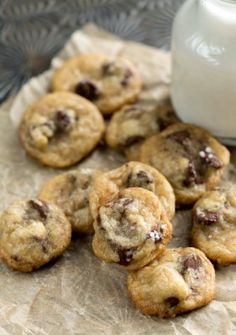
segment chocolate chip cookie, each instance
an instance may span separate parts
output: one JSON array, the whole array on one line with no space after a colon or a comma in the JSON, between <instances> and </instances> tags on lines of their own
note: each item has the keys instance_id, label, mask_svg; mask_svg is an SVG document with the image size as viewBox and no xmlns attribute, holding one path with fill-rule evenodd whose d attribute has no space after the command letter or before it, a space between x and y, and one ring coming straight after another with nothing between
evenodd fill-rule
<instances>
[{"instance_id":1,"label":"chocolate chip cookie","mask_svg":"<svg viewBox=\"0 0 236 335\"><path fill-rule=\"evenodd\" d=\"M173 190L166 178L154 168L142 163L136 162L129 162L116 169L101 174L94 180L89 198L91 211L94 220L97 216L99 207L117 195L120 190L131 187L140 187L149 190L157 195L169 219L173 218L175 211L175 198Z\"/></svg>"},{"instance_id":2,"label":"chocolate chip cookie","mask_svg":"<svg viewBox=\"0 0 236 335\"><path fill-rule=\"evenodd\" d=\"M155 194L142 188L129 188L123 190L114 198L101 206L99 209L97 217L94 223L95 233L92 245L95 255L99 258L107 262L113 262L124 266L129 269L137 269L143 266L162 253L166 245L170 240L172 232L172 225L168 220L160 202Z\"/></svg>"},{"instance_id":3,"label":"chocolate chip cookie","mask_svg":"<svg viewBox=\"0 0 236 335\"><path fill-rule=\"evenodd\" d=\"M206 254L208 258L222 265L226 265L232 263L236 263L236 191L235 187L224 189L219 189L208 192L201 197L195 205L193 211L193 218L192 239L193 245L202 250Z\"/></svg>"},{"instance_id":4,"label":"chocolate chip cookie","mask_svg":"<svg viewBox=\"0 0 236 335\"><path fill-rule=\"evenodd\" d=\"M142 145L140 157L142 162L153 166L166 176L166 177L173 186L178 204L192 204L202 195L208 190L214 188L219 182L225 168L229 163L230 156L229 151L214 138L205 130L196 126L188 124L177 123L168 127L162 132L147 139Z\"/></svg>"},{"instance_id":5,"label":"chocolate chip cookie","mask_svg":"<svg viewBox=\"0 0 236 335\"><path fill-rule=\"evenodd\" d=\"M215 272L213 266L203 253L199 250L194 248L177 248L175 249L166 249L159 259L156 259L140 270L130 272L128 276L128 289L131 297L137 308L141 310L144 314L160 316L161 317L174 317L179 314L187 312L201 307L209 303L215 296Z\"/></svg>"},{"instance_id":6,"label":"chocolate chip cookie","mask_svg":"<svg viewBox=\"0 0 236 335\"><path fill-rule=\"evenodd\" d=\"M113 115L106 131L106 141L111 148L124 152L129 160L139 160L139 155L140 147L144 140L152 135L161 131L171 124L176 123L178 119L174 111L169 99L166 99L159 103L150 101L144 102L140 102L136 104L124 106L122 109Z\"/></svg>"},{"instance_id":7,"label":"chocolate chip cookie","mask_svg":"<svg viewBox=\"0 0 236 335\"><path fill-rule=\"evenodd\" d=\"M42 188L38 196L39 198L49 202L55 204L61 208L68 219L71 222L73 231L80 233L93 233L93 220L90 212L88 199L89 191L90 193L92 179L100 174L97 170L87 169L79 169L77 170L69 171L51 178Z\"/></svg>"},{"instance_id":8,"label":"chocolate chip cookie","mask_svg":"<svg viewBox=\"0 0 236 335\"><path fill-rule=\"evenodd\" d=\"M66 61L63 66L56 71L52 80L52 87L53 91L70 91L86 98L94 103L103 114L111 114L126 104L134 102L137 98L141 90L141 81L139 73L133 64L128 60L120 57L115 59L101 54L85 54L73 58Z\"/></svg>"},{"instance_id":9,"label":"chocolate chip cookie","mask_svg":"<svg viewBox=\"0 0 236 335\"><path fill-rule=\"evenodd\" d=\"M61 255L68 246L71 239L71 225L60 208L56 206L40 200L34 199L25 201L21 200L15 201L10 207L3 212L0 218L0 257L9 267L22 272L30 272L40 267L55 258Z\"/></svg>"},{"instance_id":10,"label":"chocolate chip cookie","mask_svg":"<svg viewBox=\"0 0 236 335\"><path fill-rule=\"evenodd\" d=\"M20 139L27 153L41 162L46 165L59 168L69 166L79 161L91 152L96 146L101 139L105 129L103 117L94 105L85 99L69 92L59 92L49 94L41 98L27 109L23 116L20 127Z\"/></svg>"}]
</instances>

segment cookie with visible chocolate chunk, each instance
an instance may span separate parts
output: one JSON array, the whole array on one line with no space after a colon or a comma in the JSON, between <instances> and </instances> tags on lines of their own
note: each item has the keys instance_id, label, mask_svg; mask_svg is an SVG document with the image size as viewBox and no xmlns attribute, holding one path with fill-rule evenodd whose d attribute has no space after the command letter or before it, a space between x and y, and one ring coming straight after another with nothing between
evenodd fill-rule
<instances>
[{"instance_id":1,"label":"cookie with visible chocolate chunk","mask_svg":"<svg viewBox=\"0 0 236 335\"><path fill-rule=\"evenodd\" d=\"M117 197L107 201L107 202L99 207L98 214L94 224L95 233L92 244L95 255L99 258L107 262L117 263L129 269L137 269L143 266L162 253L167 243L170 241L172 233L172 226L163 211L162 206L156 195L149 191L141 188L129 188L123 190L117 194Z\"/></svg>"},{"instance_id":2,"label":"cookie with visible chocolate chunk","mask_svg":"<svg viewBox=\"0 0 236 335\"><path fill-rule=\"evenodd\" d=\"M87 100L72 93L68 92L59 92L48 94L41 98L30 106L23 115L20 127L20 138L24 148L28 154L46 165L54 167L66 167L74 164L79 161L87 155L94 149L101 139L104 133L105 129L104 121L102 116L95 106Z\"/></svg>"},{"instance_id":3,"label":"cookie with visible chocolate chunk","mask_svg":"<svg viewBox=\"0 0 236 335\"><path fill-rule=\"evenodd\" d=\"M173 190L166 178L154 168L145 164L138 162L128 162L116 169L100 174L93 182L91 192L89 197L91 212L95 220L96 219L99 207L117 195L123 189L131 187L140 187L149 190L157 195L169 219L173 218L175 211L175 198Z\"/></svg>"},{"instance_id":4,"label":"cookie with visible chocolate chunk","mask_svg":"<svg viewBox=\"0 0 236 335\"><path fill-rule=\"evenodd\" d=\"M139 309L145 314L163 317L174 317L180 314L191 311L206 305L215 298L215 273L214 268L211 263L200 250L193 248L175 248L173 249L166 249L159 259L156 259L138 271L131 271L128 275L128 289L131 297L135 305Z\"/></svg>"},{"instance_id":5,"label":"cookie with visible chocolate chunk","mask_svg":"<svg viewBox=\"0 0 236 335\"><path fill-rule=\"evenodd\" d=\"M230 154L226 147L222 145L205 130L199 127L188 124L178 123L168 127L162 132L147 139L142 145L140 157L142 162L153 166L166 176L174 189L176 198L178 204L191 204L198 200L207 190L211 190L218 184L226 166L229 164Z\"/></svg>"},{"instance_id":6,"label":"cookie with visible chocolate chunk","mask_svg":"<svg viewBox=\"0 0 236 335\"><path fill-rule=\"evenodd\" d=\"M122 57L114 58L104 55L103 54L91 54L84 54L67 60L55 73L52 80L52 91L70 91L86 98L94 103L103 114L110 114L116 111L124 105L135 101L139 95L141 88L141 78L135 66L128 60Z\"/></svg>"},{"instance_id":7,"label":"cookie with visible chocolate chunk","mask_svg":"<svg viewBox=\"0 0 236 335\"><path fill-rule=\"evenodd\" d=\"M91 189L91 184L94 177L99 175L99 171L90 169L79 169L77 170L72 170L56 176L52 178L44 184L38 196L41 199L55 204L62 209L67 218L71 222L73 231L80 233L93 233L93 220L90 212L88 199L89 193Z\"/></svg>"},{"instance_id":8,"label":"cookie with visible chocolate chunk","mask_svg":"<svg viewBox=\"0 0 236 335\"><path fill-rule=\"evenodd\" d=\"M222 265L228 265L226 264L236 263L236 190L234 186L224 188L220 188L206 193L198 200L193 209L193 214L192 243L206 254L209 259Z\"/></svg>"},{"instance_id":9,"label":"cookie with visible chocolate chunk","mask_svg":"<svg viewBox=\"0 0 236 335\"><path fill-rule=\"evenodd\" d=\"M0 218L0 257L9 267L22 272L30 272L37 269L62 254L69 245L71 240L71 225L60 208L47 202L35 199L29 200L20 200L16 201L8 208L3 212Z\"/></svg>"},{"instance_id":10,"label":"cookie with visible chocolate chunk","mask_svg":"<svg viewBox=\"0 0 236 335\"><path fill-rule=\"evenodd\" d=\"M106 141L111 148L124 152L129 160L139 160L139 155L140 147L144 140L152 135L161 131L171 124L178 122L178 119L174 111L171 103L169 99L164 99L158 103L154 101L144 101L136 104L124 106L122 109L113 115L108 125L106 132Z\"/></svg>"}]
</instances>

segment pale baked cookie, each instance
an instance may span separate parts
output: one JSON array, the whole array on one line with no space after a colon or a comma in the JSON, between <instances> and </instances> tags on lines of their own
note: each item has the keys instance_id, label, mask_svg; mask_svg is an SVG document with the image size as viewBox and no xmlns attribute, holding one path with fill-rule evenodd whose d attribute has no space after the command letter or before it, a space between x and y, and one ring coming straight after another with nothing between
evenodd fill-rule
<instances>
[{"instance_id":1,"label":"pale baked cookie","mask_svg":"<svg viewBox=\"0 0 236 335\"><path fill-rule=\"evenodd\" d=\"M140 187L149 190L157 195L169 219L173 218L175 211L175 198L173 190L166 178L154 168L145 164L137 162L129 162L116 169L103 173L96 178L94 180L89 198L92 215L96 220L99 207L116 196L119 191L131 187Z\"/></svg>"},{"instance_id":2,"label":"pale baked cookie","mask_svg":"<svg viewBox=\"0 0 236 335\"><path fill-rule=\"evenodd\" d=\"M90 100L96 105L103 114L111 114L127 103L131 103L136 100L141 90L141 80L138 72L134 65L128 60L120 57L115 59L105 55L99 54L84 54L68 60L55 73L52 80L52 90L57 91L68 91L73 92Z\"/></svg>"},{"instance_id":3,"label":"pale baked cookie","mask_svg":"<svg viewBox=\"0 0 236 335\"><path fill-rule=\"evenodd\" d=\"M70 222L71 222L73 231L80 233L89 233L93 232L93 220L90 212L89 205L88 196L90 191L93 178L99 174L98 170L86 169L79 169L77 170L69 171L51 178L42 188L38 196L41 199L55 204L61 208Z\"/></svg>"},{"instance_id":4,"label":"pale baked cookie","mask_svg":"<svg viewBox=\"0 0 236 335\"><path fill-rule=\"evenodd\" d=\"M141 188L130 188L121 191L116 197L104 204L99 208L99 212L97 218L94 223L95 233L92 245L95 255L99 258L107 262L117 263L124 266L129 269L137 269L143 266L162 253L166 245L171 238L172 230L172 225L168 220L157 197L151 192Z\"/></svg>"},{"instance_id":5,"label":"pale baked cookie","mask_svg":"<svg viewBox=\"0 0 236 335\"><path fill-rule=\"evenodd\" d=\"M59 92L46 95L30 106L24 114L20 126L20 139L27 153L41 162L52 167L64 167L69 166L79 161L91 152L102 138L105 128L103 117L94 105L85 99L69 92Z\"/></svg>"},{"instance_id":6,"label":"pale baked cookie","mask_svg":"<svg viewBox=\"0 0 236 335\"><path fill-rule=\"evenodd\" d=\"M196 126L188 124L179 123L168 127L161 134L154 135L145 141L141 148L141 153L140 157L142 162L153 166L165 175L174 188L176 199L178 204L192 204L202 195L208 190L212 189L219 183L221 175L223 174L225 166L229 165L230 154L226 147L222 145L205 130Z\"/></svg>"},{"instance_id":7,"label":"pale baked cookie","mask_svg":"<svg viewBox=\"0 0 236 335\"><path fill-rule=\"evenodd\" d=\"M236 263L236 191L234 187L229 189L220 189L208 192L203 195L194 206L193 213L193 218L192 239L193 245L202 250L206 254L208 258L222 265L226 265L232 263Z\"/></svg>"},{"instance_id":8,"label":"pale baked cookie","mask_svg":"<svg viewBox=\"0 0 236 335\"><path fill-rule=\"evenodd\" d=\"M215 272L211 263L200 250L193 248L177 248L173 249L166 249L159 259L156 259L143 268L137 271L133 271L128 274L128 289L131 297L135 305L139 309L145 314L163 317L174 317L179 314L187 312L204 306L214 299L215 295Z\"/></svg>"},{"instance_id":9,"label":"pale baked cookie","mask_svg":"<svg viewBox=\"0 0 236 335\"><path fill-rule=\"evenodd\" d=\"M124 152L129 160L139 160L139 156L140 146L144 140L152 135L161 131L171 124L178 122L178 119L168 98L159 103L150 101L144 102L140 102L136 104L124 106L122 109L113 115L108 125L106 132L106 141L111 148Z\"/></svg>"},{"instance_id":10,"label":"pale baked cookie","mask_svg":"<svg viewBox=\"0 0 236 335\"><path fill-rule=\"evenodd\" d=\"M3 212L0 218L0 257L9 267L22 272L30 272L40 267L55 258L61 255L69 245L71 240L71 225L60 208L56 206L40 200L32 199L27 201L23 200L15 201L10 207Z\"/></svg>"}]
</instances>

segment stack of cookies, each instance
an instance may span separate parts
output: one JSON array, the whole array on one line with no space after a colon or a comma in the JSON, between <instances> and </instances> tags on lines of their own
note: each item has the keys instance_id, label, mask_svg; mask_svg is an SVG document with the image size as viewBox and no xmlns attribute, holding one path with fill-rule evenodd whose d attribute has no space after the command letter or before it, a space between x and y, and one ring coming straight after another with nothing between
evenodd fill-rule
<instances>
[{"instance_id":1,"label":"stack of cookies","mask_svg":"<svg viewBox=\"0 0 236 335\"><path fill-rule=\"evenodd\" d=\"M123 58L110 59L107 55L87 54L69 60L54 74L51 85L52 91L28 108L23 116L20 127L20 140L28 154L42 163L55 168L69 167L90 154L104 137L108 146L123 153L129 162L112 171L101 171L89 169L70 170L50 179L42 188L35 199L17 201L4 211L0 220L0 257L13 269L29 273L62 254L70 243L72 231L78 234L93 234L92 244L95 256L106 262L118 264L128 270L128 290L136 306L145 314L171 317L204 306L215 297L215 270L210 260L224 265L236 262L236 193L233 188L222 189L218 187L225 168L229 163L229 151L205 130L193 125L181 123L176 116L169 98L158 102L138 99L142 89L142 82L137 69L131 62ZM172 237L172 220L175 214L175 208L193 206L192 248L166 248Z\"/></svg>"}]
</instances>

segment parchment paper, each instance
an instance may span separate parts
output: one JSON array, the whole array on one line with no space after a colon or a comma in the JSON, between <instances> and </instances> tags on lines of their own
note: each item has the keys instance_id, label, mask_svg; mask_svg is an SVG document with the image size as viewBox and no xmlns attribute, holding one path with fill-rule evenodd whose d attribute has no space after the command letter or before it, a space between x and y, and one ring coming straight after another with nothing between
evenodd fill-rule
<instances>
[{"instance_id":1,"label":"parchment paper","mask_svg":"<svg viewBox=\"0 0 236 335\"><path fill-rule=\"evenodd\" d=\"M126 286L126 271L114 265L105 264L94 257L91 248L91 236L82 238L74 238L70 247L58 261L30 274L22 274L10 270L4 265L0 263L0 335L55 335L120 335L139 335L148 334L174 335L236 334L236 265L217 269L217 298L208 306L192 313L172 319L165 320L144 316L134 308L128 297ZM30 102L46 92L49 87L49 79L53 70L49 70L44 74L30 81L21 91L14 102L10 101L0 108L0 174L1 210L18 198L28 198L36 194L44 180L61 171L44 167L26 156L18 141L16 127L21 113ZM156 49L130 42L125 42L100 30L92 25L74 34L58 58L53 61L53 67L60 66L61 60L80 52L97 51L113 54L124 54L137 64L144 79L145 87L142 99L159 99L169 94L170 70L170 55ZM122 164L124 158L110 150L100 147L88 158L77 166L83 167L112 168ZM187 246L191 223L189 211L178 211L174 220L174 236L171 246ZM222 183L235 180L235 167L231 165ZM232 161L236 162L236 154L235 149L232 153Z\"/></svg>"}]
</instances>

